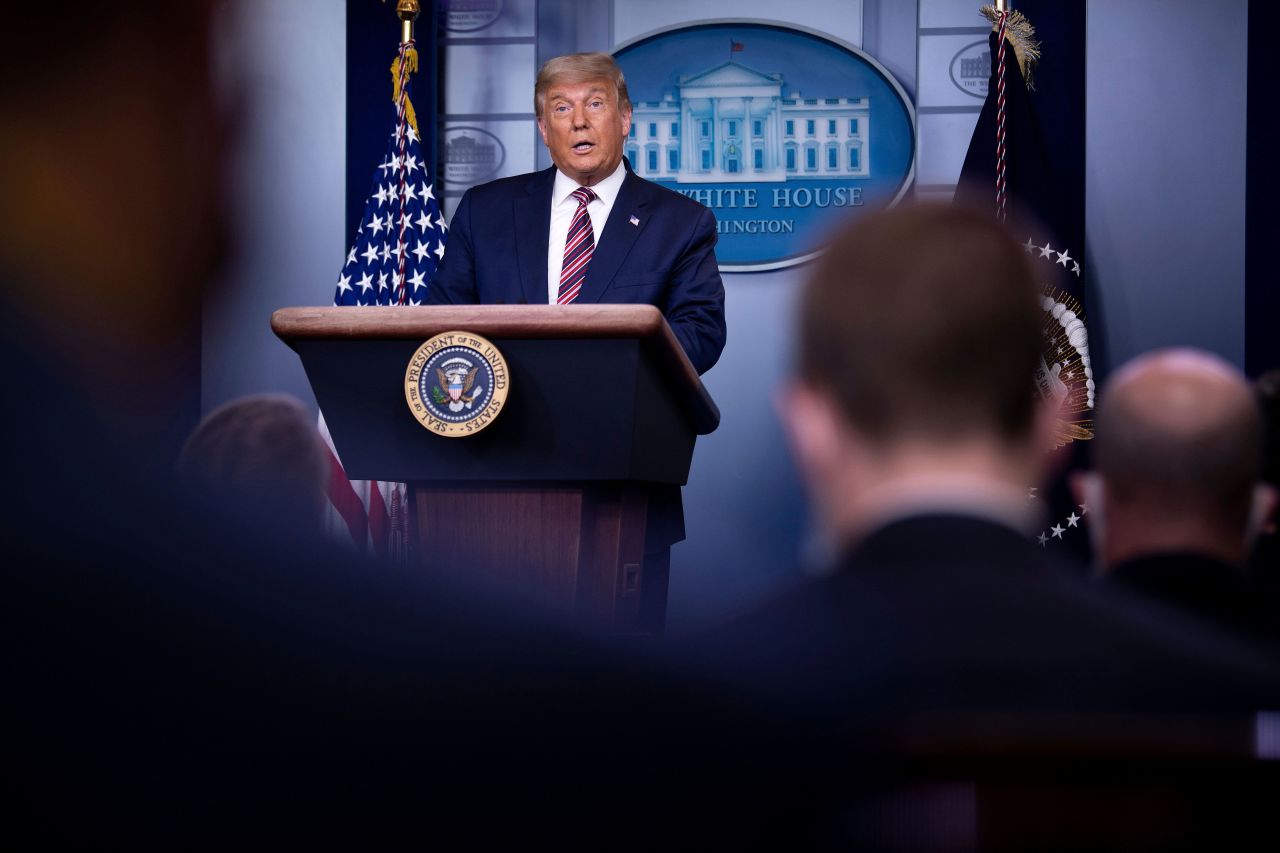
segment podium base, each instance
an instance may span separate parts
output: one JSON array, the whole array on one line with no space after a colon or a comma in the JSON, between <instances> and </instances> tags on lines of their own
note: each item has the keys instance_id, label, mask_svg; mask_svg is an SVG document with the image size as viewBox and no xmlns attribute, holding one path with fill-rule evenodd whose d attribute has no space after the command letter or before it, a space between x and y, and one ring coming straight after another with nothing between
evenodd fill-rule
<instances>
[{"instance_id":1,"label":"podium base","mask_svg":"<svg viewBox=\"0 0 1280 853\"><path fill-rule=\"evenodd\" d=\"M537 485L510 483L411 483L411 514L415 522L417 560L425 572L457 582L487 587L569 615L585 625L618 634L661 635L665 621L670 548L645 553L651 489L646 483L602 482Z\"/></svg>"}]
</instances>

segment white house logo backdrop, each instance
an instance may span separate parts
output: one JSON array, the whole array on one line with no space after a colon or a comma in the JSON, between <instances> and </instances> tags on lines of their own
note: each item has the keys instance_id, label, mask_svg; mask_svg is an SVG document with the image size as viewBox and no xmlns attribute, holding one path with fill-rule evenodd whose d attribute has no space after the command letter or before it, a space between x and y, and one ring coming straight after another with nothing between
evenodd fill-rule
<instances>
[{"instance_id":1,"label":"white house logo backdrop","mask_svg":"<svg viewBox=\"0 0 1280 853\"><path fill-rule=\"evenodd\" d=\"M465 126L448 128L444 133L445 152L443 157L445 182L450 185L469 186L488 180L497 173L505 161L505 149L498 137L481 128Z\"/></svg>"},{"instance_id":2,"label":"white house logo backdrop","mask_svg":"<svg viewBox=\"0 0 1280 853\"><path fill-rule=\"evenodd\" d=\"M949 70L951 81L961 91L979 100L983 100L987 97L991 65L990 49L987 40L984 39L965 46L951 60Z\"/></svg>"},{"instance_id":3,"label":"white house logo backdrop","mask_svg":"<svg viewBox=\"0 0 1280 853\"><path fill-rule=\"evenodd\" d=\"M637 173L709 206L718 220L717 258L726 272L776 269L805 261L817 252L830 218L900 199L913 178L916 133L913 108L901 86L879 63L858 49L813 32L761 22L716 21L645 35L614 50L626 78L633 107L632 130L624 151Z\"/></svg>"}]
</instances>

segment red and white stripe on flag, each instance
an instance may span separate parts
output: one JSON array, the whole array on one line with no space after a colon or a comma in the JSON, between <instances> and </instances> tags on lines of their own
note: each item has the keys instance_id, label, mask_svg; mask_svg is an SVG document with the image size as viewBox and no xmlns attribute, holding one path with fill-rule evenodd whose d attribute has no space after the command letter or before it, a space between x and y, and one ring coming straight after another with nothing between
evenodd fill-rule
<instances>
[{"instance_id":1,"label":"red and white stripe on flag","mask_svg":"<svg viewBox=\"0 0 1280 853\"><path fill-rule=\"evenodd\" d=\"M334 539L351 542L357 549L381 556L400 557L404 551L408 519L405 510L407 503L406 485L402 483L348 479L322 413L319 418L319 429L329 454L330 472L324 530Z\"/></svg>"}]
</instances>

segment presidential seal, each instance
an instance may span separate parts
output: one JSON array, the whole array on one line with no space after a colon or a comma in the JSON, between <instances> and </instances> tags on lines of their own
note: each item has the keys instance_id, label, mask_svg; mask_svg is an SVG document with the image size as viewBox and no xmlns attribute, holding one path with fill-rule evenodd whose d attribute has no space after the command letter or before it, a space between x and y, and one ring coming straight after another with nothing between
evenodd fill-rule
<instances>
[{"instance_id":1,"label":"presidential seal","mask_svg":"<svg viewBox=\"0 0 1280 853\"><path fill-rule=\"evenodd\" d=\"M453 331L436 335L421 345L411 359L405 374L405 395L410 411L423 427L442 436L461 437L475 434L491 424L505 404L509 388L509 375L504 357L489 340L464 331Z\"/></svg>"}]
</instances>

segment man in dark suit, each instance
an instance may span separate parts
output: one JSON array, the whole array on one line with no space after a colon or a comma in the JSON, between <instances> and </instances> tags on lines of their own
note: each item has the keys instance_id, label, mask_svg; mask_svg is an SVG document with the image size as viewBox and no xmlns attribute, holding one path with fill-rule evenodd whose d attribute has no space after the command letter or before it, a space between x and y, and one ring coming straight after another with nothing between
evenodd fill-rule
<instances>
[{"instance_id":1,"label":"man in dark suit","mask_svg":"<svg viewBox=\"0 0 1280 853\"><path fill-rule=\"evenodd\" d=\"M700 203L640 178L631 171L622 154L631 121L631 106L622 72L608 54L592 53L555 57L541 68L534 91L539 130L555 165L539 173L502 179L470 189L463 197L453 217L447 250L428 291L428 304L575 304L606 303L651 304L661 309L696 370L703 374L715 364L725 344L724 292L715 257L716 227L714 215Z\"/></svg>"},{"instance_id":2,"label":"man in dark suit","mask_svg":"<svg viewBox=\"0 0 1280 853\"><path fill-rule=\"evenodd\" d=\"M1265 631L1265 619L1245 568L1256 534L1275 503L1274 489L1260 480L1262 455L1262 421L1252 388L1238 369L1210 353L1180 349L1154 352L1135 359L1115 374L1102 395L1094 454L1096 471L1076 477L1076 498L1089 508L1095 556L1106 580L1243 633Z\"/></svg>"},{"instance_id":3,"label":"man in dark suit","mask_svg":"<svg viewBox=\"0 0 1280 853\"><path fill-rule=\"evenodd\" d=\"M1055 568L1029 532L1038 528L1028 501L1028 487L1040 482L1053 417L1034 397L1031 381L1040 356L1042 311L1031 268L1021 247L992 219L952 207L922 207L877 214L836 233L810 280L800 306L799 370L778 404L823 532L840 555L830 573L712 635L701 648L721 675L780 707L827 727L866 732L887 726L900 735L916 723L970 715L1252 708L1271 671L1264 655L1250 646L1113 595Z\"/></svg>"}]
</instances>

